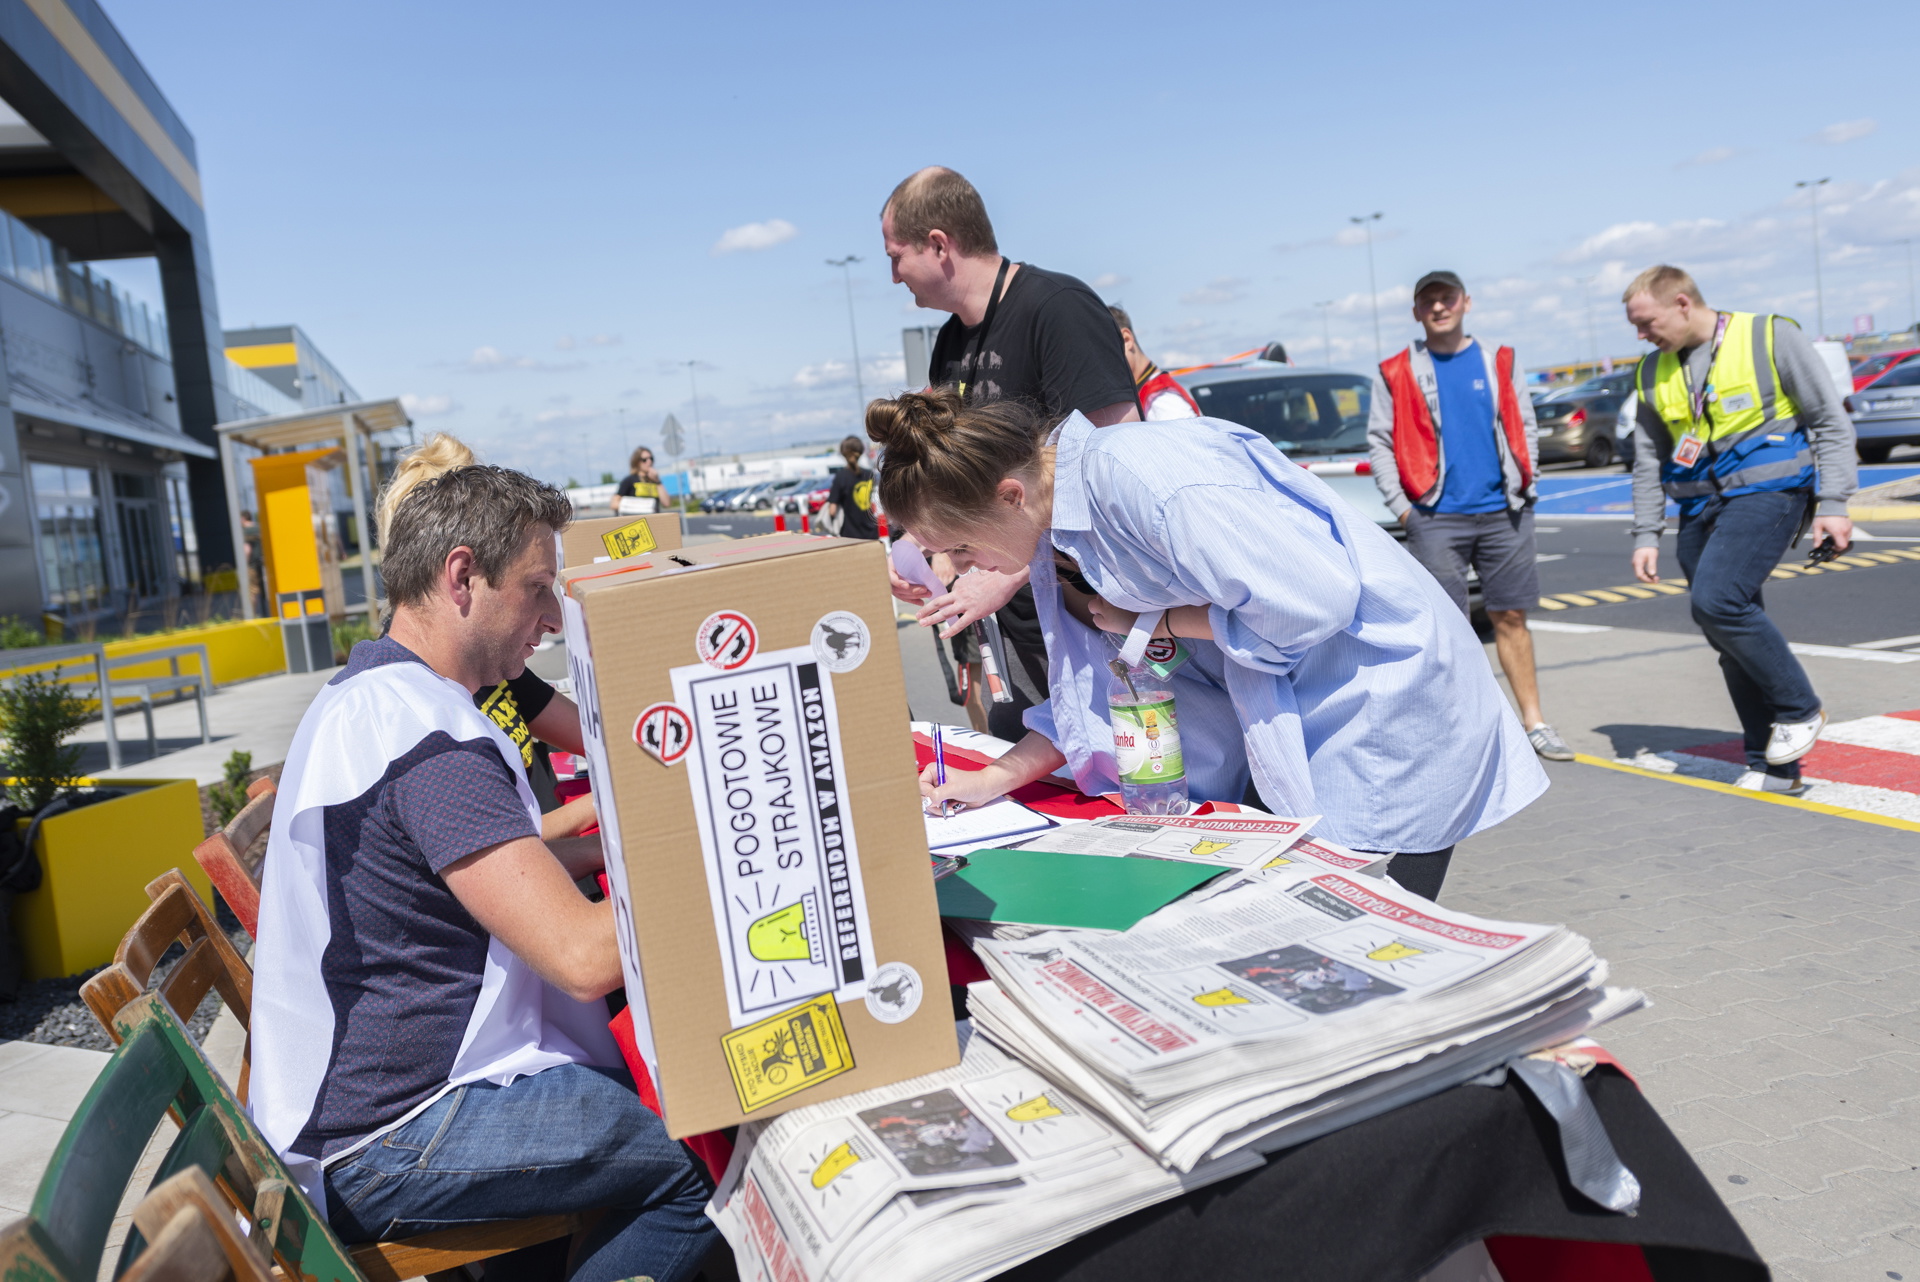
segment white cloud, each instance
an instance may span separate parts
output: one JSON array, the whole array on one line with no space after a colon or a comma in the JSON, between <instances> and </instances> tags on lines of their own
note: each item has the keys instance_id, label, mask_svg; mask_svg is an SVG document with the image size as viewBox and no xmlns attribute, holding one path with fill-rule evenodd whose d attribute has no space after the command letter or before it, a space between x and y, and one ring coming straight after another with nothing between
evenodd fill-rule
<instances>
[{"instance_id":1,"label":"white cloud","mask_svg":"<svg viewBox=\"0 0 1920 1282\"><path fill-rule=\"evenodd\" d=\"M1877 122L1869 117L1857 120L1840 122L1825 127L1813 134L1813 140L1826 145L1839 145L1864 138L1874 133L1878 127Z\"/></svg>"},{"instance_id":2,"label":"white cloud","mask_svg":"<svg viewBox=\"0 0 1920 1282\"><path fill-rule=\"evenodd\" d=\"M1567 261L1579 261L1621 254L1635 255L1644 257L1657 256L1696 245L1723 232L1728 224L1710 217L1691 220L1681 220L1664 225L1642 220L1614 224L1587 238L1565 256Z\"/></svg>"},{"instance_id":3,"label":"white cloud","mask_svg":"<svg viewBox=\"0 0 1920 1282\"><path fill-rule=\"evenodd\" d=\"M805 366L791 378L792 386L807 390L831 387L851 387L854 383L851 360L827 360ZM905 380L904 355L892 354L862 361L861 374L867 389L898 386Z\"/></svg>"},{"instance_id":4,"label":"white cloud","mask_svg":"<svg viewBox=\"0 0 1920 1282\"><path fill-rule=\"evenodd\" d=\"M1723 163L1735 157L1738 153L1734 148L1727 146L1719 146L1704 150L1679 163L1675 168L1707 167Z\"/></svg>"},{"instance_id":5,"label":"white cloud","mask_svg":"<svg viewBox=\"0 0 1920 1282\"><path fill-rule=\"evenodd\" d=\"M609 347L619 345L622 341L622 336L615 334L611 335L603 333L598 333L585 340L587 345L593 347Z\"/></svg>"},{"instance_id":6,"label":"white cloud","mask_svg":"<svg viewBox=\"0 0 1920 1282\"><path fill-rule=\"evenodd\" d=\"M1223 276L1213 279L1208 285L1186 292L1180 296L1180 302L1189 305L1217 305L1237 302L1245 297L1245 287L1250 283L1246 278Z\"/></svg>"},{"instance_id":7,"label":"white cloud","mask_svg":"<svg viewBox=\"0 0 1920 1282\"><path fill-rule=\"evenodd\" d=\"M1090 282L1093 288L1100 290L1106 290L1119 288L1129 283L1130 277L1112 272L1099 275Z\"/></svg>"},{"instance_id":8,"label":"white cloud","mask_svg":"<svg viewBox=\"0 0 1920 1282\"><path fill-rule=\"evenodd\" d=\"M524 356L510 355L490 345L484 345L475 349L465 361L458 363L469 372L486 373L510 370L521 370L545 372L562 372L582 369L586 367L584 362L547 362Z\"/></svg>"},{"instance_id":9,"label":"white cloud","mask_svg":"<svg viewBox=\"0 0 1920 1282\"><path fill-rule=\"evenodd\" d=\"M410 418L434 417L452 413L462 407L449 396L443 395L421 395L409 392L401 394L400 399L403 408Z\"/></svg>"},{"instance_id":10,"label":"white cloud","mask_svg":"<svg viewBox=\"0 0 1920 1282\"><path fill-rule=\"evenodd\" d=\"M565 335L555 341L554 346L557 350L569 351L575 349L577 345L575 339L570 335Z\"/></svg>"},{"instance_id":11,"label":"white cloud","mask_svg":"<svg viewBox=\"0 0 1920 1282\"><path fill-rule=\"evenodd\" d=\"M783 219L774 218L763 222L749 223L726 230L710 250L712 257L743 251L753 252L765 250L793 239L799 234L797 227Z\"/></svg>"}]
</instances>

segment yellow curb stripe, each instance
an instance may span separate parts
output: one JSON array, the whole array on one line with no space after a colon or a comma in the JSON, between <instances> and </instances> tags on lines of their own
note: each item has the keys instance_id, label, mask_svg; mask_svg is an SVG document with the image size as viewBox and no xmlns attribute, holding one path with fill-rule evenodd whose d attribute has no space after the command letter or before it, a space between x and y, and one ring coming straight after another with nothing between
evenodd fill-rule
<instances>
[{"instance_id":1,"label":"yellow curb stripe","mask_svg":"<svg viewBox=\"0 0 1920 1282\"><path fill-rule=\"evenodd\" d=\"M1850 506L1848 512L1849 518L1854 521L1896 521L1920 519L1920 504L1905 503L1894 506Z\"/></svg>"},{"instance_id":2,"label":"yellow curb stripe","mask_svg":"<svg viewBox=\"0 0 1920 1282\"><path fill-rule=\"evenodd\" d=\"M1587 590L1584 594L1608 603L1623 603L1630 599L1615 592L1608 590Z\"/></svg>"},{"instance_id":3,"label":"yellow curb stripe","mask_svg":"<svg viewBox=\"0 0 1920 1282\"><path fill-rule=\"evenodd\" d=\"M1540 608L1551 611L1563 610L1569 607L1563 602L1556 601L1550 598L1543 597L1538 600Z\"/></svg>"},{"instance_id":4,"label":"yellow curb stripe","mask_svg":"<svg viewBox=\"0 0 1920 1282\"><path fill-rule=\"evenodd\" d=\"M1735 796L1908 831L1920 832L1920 823L1866 811L1809 801L1802 798L1759 792L1712 780L1666 773L1613 761L1582 753L1574 756L1578 763L1714 791Z\"/></svg>"},{"instance_id":5,"label":"yellow curb stripe","mask_svg":"<svg viewBox=\"0 0 1920 1282\"><path fill-rule=\"evenodd\" d=\"M1638 599L1655 599L1659 594L1646 587L1638 585L1617 585L1608 590L1610 591L1623 594Z\"/></svg>"},{"instance_id":6,"label":"yellow curb stripe","mask_svg":"<svg viewBox=\"0 0 1920 1282\"><path fill-rule=\"evenodd\" d=\"M1558 599L1568 604L1576 606L1590 606L1597 603L1583 595L1571 593L1559 593Z\"/></svg>"}]
</instances>

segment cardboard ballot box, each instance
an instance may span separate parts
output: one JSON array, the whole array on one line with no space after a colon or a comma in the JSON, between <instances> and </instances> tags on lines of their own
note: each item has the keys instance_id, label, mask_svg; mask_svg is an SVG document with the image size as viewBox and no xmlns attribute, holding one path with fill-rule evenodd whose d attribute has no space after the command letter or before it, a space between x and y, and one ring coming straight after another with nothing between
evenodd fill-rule
<instances>
[{"instance_id":1,"label":"cardboard ballot box","mask_svg":"<svg viewBox=\"0 0 1920 1282\"><path fill-rule=\"evenodd\" d=\"M777 534L563 570L566 642L598 809L636 1039L655 1081L670 1136L692 1135L948 1067L958 1059L883 549L878 542Z\"/></svg>"},{"instance_id":2,"label":"cardboard ballot box","mask_svg":"<svg viewBox=\"0 0 1920 1282\"><path fill-rule=\"evenodd\" d=\"M670 513L641 516L621 516L575 520L557 538L560 545L562 566L569 567L593 564L656 552L670 552L681 548L683 535L680 514Z\"/></svg>"}]
</instances>

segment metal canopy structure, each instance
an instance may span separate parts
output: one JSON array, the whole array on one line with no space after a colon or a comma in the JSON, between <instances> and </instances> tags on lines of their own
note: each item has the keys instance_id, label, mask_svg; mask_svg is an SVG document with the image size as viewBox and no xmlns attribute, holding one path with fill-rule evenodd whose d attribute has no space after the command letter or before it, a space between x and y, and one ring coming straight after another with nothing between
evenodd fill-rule
<instances>
[{"instance_id":1,"label":"metal canopy structure","mask_svg":"<svg viewBox=\"0 0 1920 1282\"><path fill-rule=\"evenodd\" d=\"M270 454L337 443L345 449L351 499L359 538L358 558L364 601L361 607L371 614L378 610L374 583L369 498L383 483L378 473L378 451L372 440L375 435L413 425L397 398L337 405L301 412L223 423L216 426L235 552L244 547L238 470L243 462L235 447L243 444ZM239 565L236 577L244 618L260 617L247 566Z\"/></svg>"}]
</instances>

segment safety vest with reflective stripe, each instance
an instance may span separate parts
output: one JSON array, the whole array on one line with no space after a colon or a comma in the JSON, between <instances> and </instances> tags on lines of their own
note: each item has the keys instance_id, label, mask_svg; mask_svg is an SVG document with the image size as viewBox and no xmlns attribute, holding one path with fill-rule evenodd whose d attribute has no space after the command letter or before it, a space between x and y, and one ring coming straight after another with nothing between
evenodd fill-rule
<instances>
[{"instance_id":1,"label":"safety vest with reflective stripe","mask_svg":"<svg viewBox=\"0 0 1920 1282\"><path fill-rule=\"evenodd\" d=\"M1688 512L1701 506L1708 497L1813 487L1815 474L1809 441L1799 421L1799 407L1782 387L1774 357L1774 315L1730 312L1724 338L1707 374L1708 391L1702 419L1694 419L1692 395L1678 352L1655 352L1643 357L1635 377L1641 401L1652 405L1668 429L1660 472L1663 489ZM1672 454L1691 431L1705 446L1692 466L1677 465Z\"/></svg>"}]
</instances>

